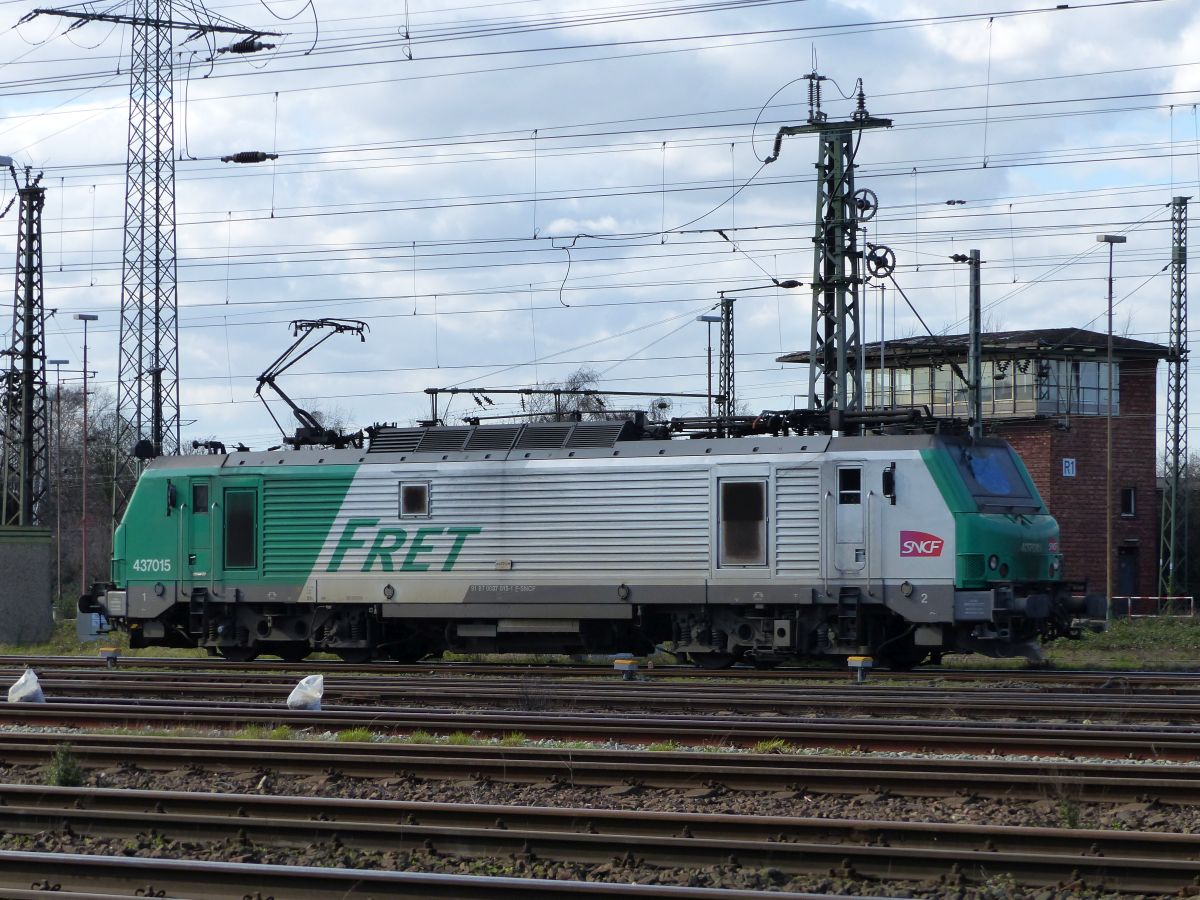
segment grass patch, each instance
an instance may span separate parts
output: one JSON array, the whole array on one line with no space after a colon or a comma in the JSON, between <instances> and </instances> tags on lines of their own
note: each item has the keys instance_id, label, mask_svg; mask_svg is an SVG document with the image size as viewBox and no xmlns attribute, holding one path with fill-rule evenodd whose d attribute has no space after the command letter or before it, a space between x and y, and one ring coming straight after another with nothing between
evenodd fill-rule
<instances>
[{"instance_id":1,"label":"grass patch","mask_svg":"<svg viewBox=\"0 0 1200 900\"><path fill-rule=\"evenodd\" d=\"M512 732L504 735L500 740L499 745L507 747L517 747L524 746L528 741L527 736L521 732Z\"/></svg>"},{"instance_id":2,"label":"grass patch","mask_svg":"<svg viewBox=\"0 0 1200 900\"><path fill-rule=\"evenodd\" d=\"M652 743L646 746L646 750L653 752L668 752L677 751L682 749L682 745L673 740Z\"/></svg>"},{"instance_id":3,"label":"grass patch","mask_svg":"<svg viewBox=\"0 0 1200 900\"><path fill-rule=\"evenodd\" d=\"M367 727L355 727L357 728L346 729L337 733L336 738L337 742L355 742L368 743L373 742L374 737L372 732Z\"/></svg>"},{"instance_id":4,"label":"grass patch","mask_svg":"<svg viewBox=\"0 0 1200 900\"><path fill-rule=\"evenodd\" d=\"M761 754L781 754L793 752L795 749L791 744L780 738L760 740L753 746L753 752Z\"/></svg>"},{"instance_id":5,"label":"grass patch","mask_svg":"<svg viewBox=\"0 0 1200 900\"><path fill-rule=\"evenodd\" d=\"M50 786L71 787L77 787L83 784L84 778L84 770L69 743L62 743L57 746L47 771L45 783Z\"/></svg>"},{"instance_id":6,"label":"grass patch","mask_svg":"<svg viewBox=\"0 0 1200 900\"><path fill-rule=\"evenodd\" d=\"M446 743L453 745L477 745L483 742L472 735L462 731L455 731L448 736Z\"/></svg>"}]
</instances>

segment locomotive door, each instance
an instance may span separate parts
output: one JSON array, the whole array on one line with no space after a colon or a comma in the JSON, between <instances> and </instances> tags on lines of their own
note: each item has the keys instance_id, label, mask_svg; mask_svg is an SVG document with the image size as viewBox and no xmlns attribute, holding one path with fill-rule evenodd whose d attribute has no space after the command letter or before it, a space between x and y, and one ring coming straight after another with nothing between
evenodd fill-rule
<instances>
[{"instance_id":1,"label":"locomotive door","mask_svg":"<svg viewBox=\"0 0 1200 900\"><path fill-rule=\"evenodd\" d=\"M184 580L191 583L184 588L207 586L211 584L213 572L213 517L211 497L211 478L190 478L186 537L183 557Z\"/></svg>"},{"instance_id":2,"label":"locomotive door","mask_svg":"<svg viewBox=\"0 0 1200 900\"><path fill-rule=\"evenodd\" d=\"M827 495L832 502L833 534L832 560L837 571L846 574L862 572L867 566L866 515L866 493L864 489L864 467L861 463L837 465L833 472L833 488Z\"/></svg>"}]
</instances>

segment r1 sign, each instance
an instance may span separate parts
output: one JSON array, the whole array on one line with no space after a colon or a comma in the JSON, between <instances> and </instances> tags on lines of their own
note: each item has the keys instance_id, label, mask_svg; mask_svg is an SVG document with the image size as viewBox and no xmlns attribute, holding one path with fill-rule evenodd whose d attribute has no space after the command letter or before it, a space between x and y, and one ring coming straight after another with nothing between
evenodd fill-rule
<instances>
[{"instance_id":1,"label":"r1 sign","mask_svg":"<svg viewBox=\"0 0 1200 900\"><path fill-rule=\"evenodd\" d=\"M1076 458L1062 458L1062 474L1064 478L1072 478L1076 477Z\"/></svg>"}]
</instances>

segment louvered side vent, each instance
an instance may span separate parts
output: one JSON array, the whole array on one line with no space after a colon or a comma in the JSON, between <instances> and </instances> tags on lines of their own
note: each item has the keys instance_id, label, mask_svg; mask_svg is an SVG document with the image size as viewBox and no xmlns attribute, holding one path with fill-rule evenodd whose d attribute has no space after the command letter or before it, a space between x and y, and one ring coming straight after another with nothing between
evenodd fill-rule
<instances>
[{"instance_id":1,"label":"louvered side vent","mask_svg":"<svg viewBox=\"0 0 1200 900\"><path fill-rule=\"evenodd\" d=\"M603 421L601 422L583 422L577 423L565 446L569 448L605 448L612 447L621 437L623 431L628 423L624 421Z\"/></svg>"},{"instance_id":2,"label":"louvered side vent","mask_svg":"<svg viewBox=\"0 0 1200 900\"><path fill-rule=\"evenodd\" d=\"M516 448L529 450L540 449L560 449L574 426L570 423L554 423L552 424L530 424L525 426L516 443Z\"/></svg>"},{"instance_id":3,"label":"louvered side vent","mask_svg":"<svg viewBox=\"0 0 1200 900\"><path fill-rule=\"evenodd\" d=\"M521 429L521 425L503 425L501 426L477 426L466 443L465 449L469 451L482 450L509 451Z\"/></svg>"},{"instance_id":4,"label":"louvered side vent","mask_svg":"<svg viewBox=\"0 0 1200 900\"><path fill-rule=\"evenodd\" d=\"M421 452L431 452L462 451L473 429L469 427L444 427L442 428L431 428L426 430L417 448Z\"/></svg>"},{"instance_id":5,"label":"louvered side vent","mask_svg":"<svg viewBox=\"0 0 1200 900\"><path fill-rule=\"evenodd\" d=\"M413 429L381 428L376 431L374 436L370 441L368 452L374 453L381 452L411 452L416 449L424 433L424 429Z\"/></svg>"}]
</instances>

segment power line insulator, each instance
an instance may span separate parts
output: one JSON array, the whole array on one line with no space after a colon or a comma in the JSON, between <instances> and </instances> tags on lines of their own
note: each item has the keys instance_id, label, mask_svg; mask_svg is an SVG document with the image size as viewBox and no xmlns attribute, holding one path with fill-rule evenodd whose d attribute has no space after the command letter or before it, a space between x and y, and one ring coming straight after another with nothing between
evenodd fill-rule
<instances>
[{"instance_id":1,"label":"power line insulator","mask_svg":"<svg viewBox=\"0 0 1200 900\"><path fill-rule=\"evenodd\" d=\"M227 163L253 164L278 159L278 154L261 151L244 151L221 157L221 161Z\"/></svg>"}]
</instances>

